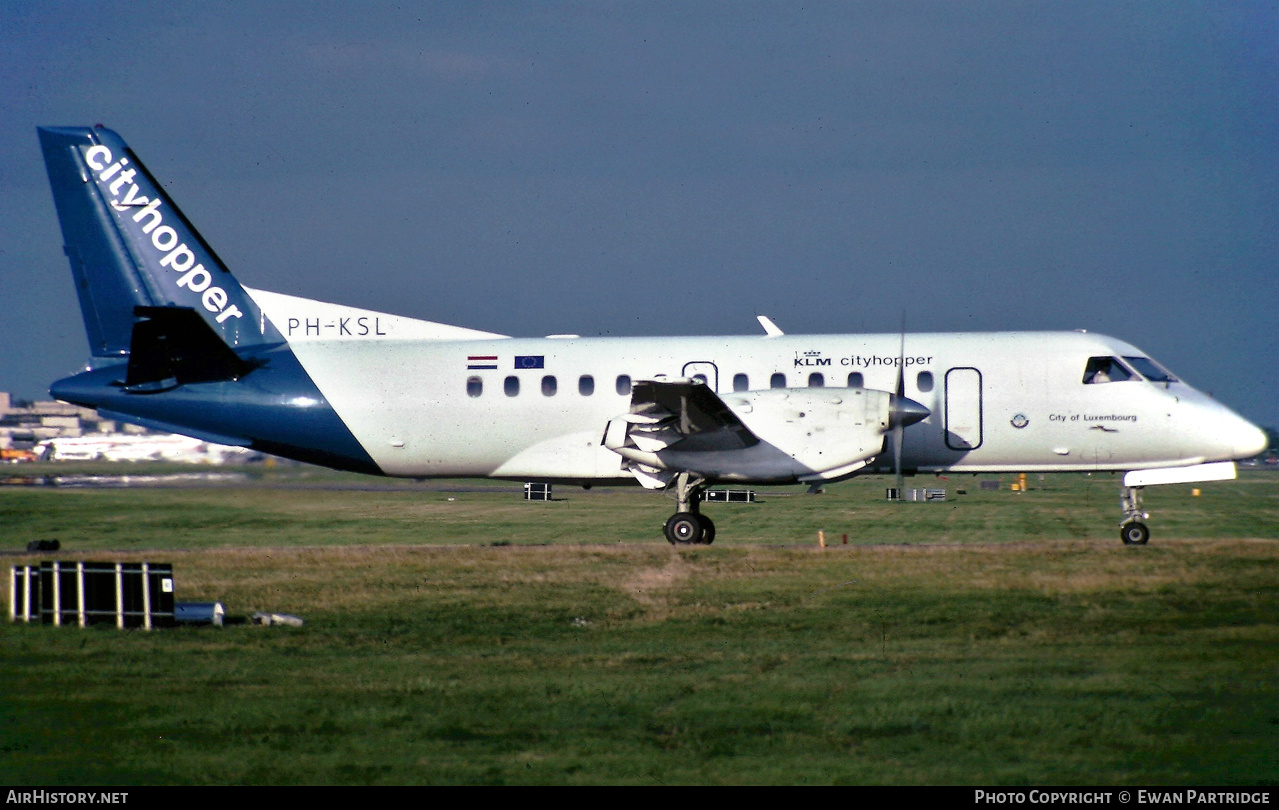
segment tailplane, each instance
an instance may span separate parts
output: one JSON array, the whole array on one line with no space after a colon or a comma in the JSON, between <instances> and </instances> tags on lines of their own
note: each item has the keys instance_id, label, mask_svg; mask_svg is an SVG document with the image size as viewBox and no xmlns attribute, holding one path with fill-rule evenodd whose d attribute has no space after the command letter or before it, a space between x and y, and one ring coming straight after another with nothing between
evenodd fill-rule
<instances>
[{"instance_id":1,"label":"tailplane","mask_svg":"<svg viewBox=\"0 0 1279 810\"><path fill-rule=\"evenodd\" d=\"M343 469L379 474L379 467L343 422L277 329L118 135L104 128L40 128L40 140L94 359L85 371L53 383L49 391L56 399L98 409L112 417L158 429Z\"/></svg>"},{"instance_id":2,"label":"tailplane","mask_svg":"<svg viewBox=\"0 0 1279 810\"><path fill-rule=\"evenodd\" d=\"M103 127L39 128L40 140L93 357L102 359L127 357L135 337L135 324L161 321L169 328L198 317L208 327L199 334L216 336L230 349L280 343L283 338L119 135ZM155 308L176 308L190 311L191 315L165 318Z\"/></svg>"}]
</instances>

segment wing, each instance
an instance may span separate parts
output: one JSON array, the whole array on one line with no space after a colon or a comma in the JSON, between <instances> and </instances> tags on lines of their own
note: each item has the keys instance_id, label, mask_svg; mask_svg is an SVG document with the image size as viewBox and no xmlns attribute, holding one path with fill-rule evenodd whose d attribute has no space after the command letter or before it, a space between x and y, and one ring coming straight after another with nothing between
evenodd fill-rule
<instances>
[{"instance_id":1,"label":"wing","mask_svg":"<svg viewBox=\"0 0 1279 810\"><path fill-rule=\"evenodd\" d=\"M651 449L656 446L693 452L739 450L758 444L759 440L724 402L704 384L696 380L669 381L639 381L634 384L629 418L623 417L631 426L632 435Z\"/></svg>"}]
</instances>

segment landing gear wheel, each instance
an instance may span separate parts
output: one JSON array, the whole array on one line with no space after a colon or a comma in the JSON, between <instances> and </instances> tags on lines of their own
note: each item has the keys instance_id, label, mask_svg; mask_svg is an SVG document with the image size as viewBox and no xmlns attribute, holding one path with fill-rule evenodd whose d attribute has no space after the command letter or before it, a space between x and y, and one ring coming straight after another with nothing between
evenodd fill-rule
<instances>
[{"instance_id":1,"label":"landing gear wheel","mask_svg":"<svg viewBox=\"0 0 1279 810\"><path fill-rule=\"evenodd\" d=\"M1146 525L1140 522L1133 521L1124 524L1121 528L1121 540L1126 545L1145 545L1148 541L1150 533Z\"/></svg>"},{"instance_id":2,"label":"landing gear wheel","mask_svg":"<svg viewBox=\"0 0 1279 810\"><path fill-rule=\"evenodd\" d=\"M708 545L712 544L715 538L716 530L714 523L709 518L704 515L698 514L697 516L701 524L702 532L700 543L704 545Z\"/></svg>"},{"instance_id":3,"label":"landing gear wheel","mask_svg":"<svg viewBox=\"0 0 1279 810\"><path fill-rule=\"evenodd\" d=\"M675 513L666 523L664 529L665 535L669 542L675 545L683 545L696 544L702 541L704 532L702 521L697 514L686 512Z\"/></svg>"}]
</instances>

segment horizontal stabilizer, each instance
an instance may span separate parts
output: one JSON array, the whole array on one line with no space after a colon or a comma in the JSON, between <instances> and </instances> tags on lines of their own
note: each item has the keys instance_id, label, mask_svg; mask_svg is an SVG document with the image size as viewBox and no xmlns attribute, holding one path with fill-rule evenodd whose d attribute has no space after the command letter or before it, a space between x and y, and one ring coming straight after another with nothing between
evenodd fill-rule
<instances>
[{"instance_id":1,"label":"horizontal stabilizer","mask_svg":"<svg viewBox=\"0 0 1279 810\"><path fill-rule=\"evenodd\" d=\"M134 314L142 319L133 326L125 388L139 393L160 391L186 384L238 379L251 371L254 365L235 354L198 313L188 307L135 307Z\"/></svg>"}]
</instances>

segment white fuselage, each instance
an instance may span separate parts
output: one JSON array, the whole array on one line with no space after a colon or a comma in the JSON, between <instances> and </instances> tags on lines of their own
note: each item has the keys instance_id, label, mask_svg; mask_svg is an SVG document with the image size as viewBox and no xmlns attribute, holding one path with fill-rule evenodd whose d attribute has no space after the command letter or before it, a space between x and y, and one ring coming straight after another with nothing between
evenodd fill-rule
<instances>
[{"instance_id":1,"label":"white fuselage","mask_svg":"<svg viewBox=\"0 0 1279 810\"><path fill-rule=\"evenodd\" d=\"M602 445L608 422L629 410L631 381L701 377L732 406L731 392L757 389L859 386L893 392L902 337L894 334L706 337L509 338L251 290L325 398L384 473L410 477L463 476L582 481L628 479L620 456ZM1084 384L1089 358L1143 356L1139 349L1115 338L1079 332L907 333L902 393L932 411L926 419L905 429L902 465L907 471L946 472L1127 470L1188 465L1241 458L1256 452L1258 430L1233 412L1183 382L1152 382L1137 375L1128 381ZM884 452L866 469L885 471L892 468Z\"/></svg>"}]
</instances>

